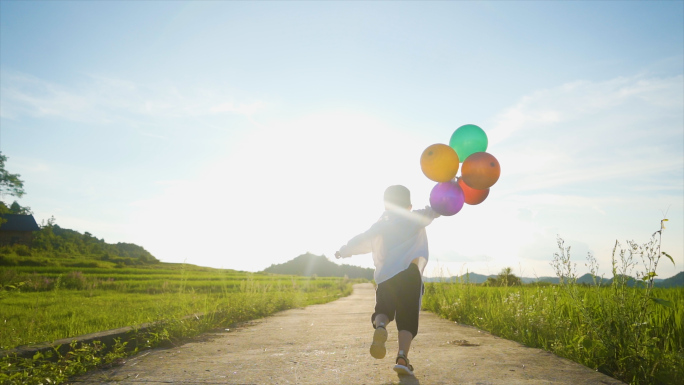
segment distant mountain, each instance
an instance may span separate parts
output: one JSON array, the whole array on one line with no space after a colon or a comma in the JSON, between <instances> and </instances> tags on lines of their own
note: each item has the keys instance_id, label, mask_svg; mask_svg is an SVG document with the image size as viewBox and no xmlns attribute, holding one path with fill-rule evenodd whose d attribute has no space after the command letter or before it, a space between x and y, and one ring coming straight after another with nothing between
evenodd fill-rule
<instances>
[{"instance_id":1,"label":"distant mountain","mask_svg":"<svg viewBox=\"0 0 684 385\"><path fill-rule=\"evenodd\" d=\"M486 282L489 277L495 278L495 275L491 275L487 276L475 273L468 273L461 276L441 277L424 277L424 282L456 282L471 283L478 284Z\"/></svg>"},{"instance_id":2,"label":"distant mountain","mask_svg":"<svg viewBox=\"0 0 684 385\"><path fill-rule=\"evenodd\" d=\"M343 264L339 265L329 260L325 256L306 253L282 264L274 264L263 271L268 273L305 276L336 277L362 278L372 280L374 269ZM424 277L424 282L467 282L475 284L480 284L486 282L488 278L496 278L496 275L485 275L474 273L468 273L460 276L442 277ZM684 287L684 271L674 276L666 279L654 279L655 286L664 288L675 287ZM540 282L559 284L559 277L521 277L522 282L526 284ZM576 280L578 284L594 285L594 280L591 274L587 273ZM641 282L630 276L624 276L627 286L636 286ZM597 277L603 287L612 284L613 279Z\"/></svg>"},{"instance_id":3,"label":"distant mountain","mask_svg":"<svg viewBox=\"0 0 684 385\"><path fill-rule=\"evenodd\" d=\"M656 282L655 286L660 288L683 287L684 287L684 271L682 271L674 276L663 280L660 282Z\"/></svg>"},{"instance_id":4,"label":"distant mountain","mask_svg":"<svg viewBox=\"0 0 684 385\"><path fill-rule=\"evenodd\" d=\"M310 276L315 275L321 277L341 277L346 276L350 278L362 278L372 280L373 278L374 269L366 268L344 264L339 265L329 260L323 255L319 256L310 253L306 253L282 264L274 264L264 270L264 272L278 274L305 276Z\"/></svg>"},{"instance_id":5,"label":"distant mountain","mask_svg":"<svg viewBox=\"0 0 684 385\"><path fill-rule=\"evenodd\" d=\"M544 282L554 284L558 284L560 281L558 277L538 277L532 278L526 277L522 277L521 279L523 283L529 283Z\"/></svg>"},{"instance_id":6,"label":"distant mountain","mask_svg":"<svg viewBox=\"0 0 684 385\"><path fill-rule=\"evenodd\" d=\"M475 273L468 273L461 276L441 277L423 277L424 282L454 282L452 283L460 282L467 283L465 282L478 284L486 281L488 277L496 277L493 275L487 276Z\"/></svg>"},{"instance_id":7,"label":"distant mountain","mask_svg":"<svg viewBox=\"0 0 684 385\"><path fill-rule=\"evenodd\" d=\"M488 277L496 278L496 275L489 275L487 276L475 273L469 273L461 276L441 277L424 277L425 282L467 282L477 284L486 282ZM667 288L672 287L684 287L684 272L680 272L674 276L666 279L654 278L655 287ZM545 282L558 285L560 281L558 277L542 277L536 278L522 277L521 281L526 284L538 282ZM594 285L594 279L592 275L588 273L576 279L578 284ZM626 280L626 284L631 287L639 285L642 282L630 276L618 276ZM603 286L611 285L614 278L607 279L607 278L596 277L596 281Z\"/></svg>"},{"instance_id":8,"label":"distant mountain","mask_svg":"<svg viewBox=\"0 0 684 385\"><path fill-rule=\"evenodd\" d=\"M611 285L615 279L620 279L624 280L625 284L630 287L634 287L636 286L641 287L645 286L645 282L642 281L630 276L619 275L619 276L608 279L606 278L596 277L596 282L600 283L600 285L605 286ZM684 286L684 272L681 272L674 276L666 279L657 278L653 279L655 287L664 287L662 288ZM577 283L592 285L594 284L594 277L588 273L577 279Z\"/></svg>"},{"instance_id":9,"label":"distant mountain","mask_svg":"<svg viewBox=\"0 0 684 385\"><path fill-rule=\"evenodd\" d=\"M460 276L442 277L424 277L424 282L461 282L466 283L480 284L486 282L488 278L496 278L498 275L483 275L475 273L468 273ZM559 279L555 277L550 277L530 278L524 277L520 280L526 284L537 282L547 282L556 284L559 283Z\"/></svg>"},{"instance_id":10,"label":"distant mountain","mask_svg":"<svg viewBox=\"0 0 684 385\"><path fill-rule=\"evenodd\" d=\"M459 278L464 282L477 283L483 283L487 281L487 278L492 277L496 277L493 275L487 276L475 273L468 273L463 275Z\"/></svg>"},{"instance_id":11,"label":"distant mountain","mask_svg":"<svg viewBox=\"0 0 684 385\"><path fill-rule=\"evenodd\" d=\"M3 246L0 255L0 266L55 266L79 268L110 268L128 266L138 266L159 264L159 260L141 246L130 243L106 243L104 239L99 239L88 232L81 233L77 231L60 227L51 220L46 225L42 225L39 230L33 231L31 248L21 243ZM11 229L2 228L6 231L12 233ZM26 227L26 222L20 224ZM22 218L22 222L27 220Z\"/></svg>"},{"instance_id":12,"label":"distant mountain","mask_svg":"<svg viewBox=\"0 0 684 385\"><path fill-rule=\"evenodd\" d=\"M597 276L594 278L593 274L587 273L586 274L582 276L577 279L577 283L582 284L594 285L596 283L595 282L600 284L601 285L609 285L612 283L612 279L607 279Z\"/></svg>"}]
</instances>

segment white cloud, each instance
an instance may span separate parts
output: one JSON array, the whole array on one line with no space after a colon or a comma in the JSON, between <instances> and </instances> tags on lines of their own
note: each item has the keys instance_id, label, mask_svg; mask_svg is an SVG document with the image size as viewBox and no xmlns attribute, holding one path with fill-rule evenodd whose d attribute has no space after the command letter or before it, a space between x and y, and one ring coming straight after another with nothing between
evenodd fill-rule
<instances>
[{"instance_id":1,"label":"white cloud","mask_svg":"<svg viewBox=\"0 0 684 385\"><path fill-rule=\"evenodd\" d=\"M682 136L682 114L684 77L679 76L665 79L621 78L600 83L580 82L563 85L557 88L540 91L528 96L493 119L488 135L491 139L489 150L502 163L502 179L513 178L519 179L506 186L514 186L515 191L530 191L583 184L587 186L639 176L654 184L664 173L681 171L683 167ZM671 180L668 184L681 185L681 180ZM658 184L664 184L661 177Z\"/></svg>"},{"instance_id":2,"label":"white cloud","mask_svg":"<svg viewBox=\"0 0 684 385\"><path fill-rule=\"evenodd\" d=\"M620 125L604 125L600 123L621 123L625 121L621 116L629 118L626 123L631 120L635 126L644 121L652 121L659 119L652 112L667 113L681 116L681 107L684 103L682 92L684 77L680 75L672 78L648 78L644 76L637 76L629 78L618 78L602 82L579 81L565 84L558 87L535 92L522 98L518 103L499 114L491 123L492 127L488 134L491 146L505 141L515 134L520 135L534 133L543 128L554 129L561 123L563 128L572 128L564 134L556 129L553 133L568 137L572 136L581 139L583 134L598 134L608 144L625 128ZM681 119L677 127L642 127L643 130L656 130L659 134L668 133L681 128ZM611 119L607 122L602 119L602 114L610 114Z\"/></svg>"},{"instance_id":3,"label":"white cloud","mask_svg":"<svg viewBox=\"0 0 684 385\"><path fill-rule=\"evenodd\" d=\"M133 124L141 120L206 116L226 113L250 116L264 109L263 101L243 102L235 103L233 95L227 95L208 90L191 88L183 89L167 84L138 84L130 81L99 76L86 76L78 86L69 86L44 80L31 75L3 70L0 74L2 78L0 91L2 103L0 113L3 118L18 119L24 116L63 119L73 121L103 124L122 121Z\"/></svg>"},{"instance_id":4,"label":"white cloud","mask_svg":"<svg viewBox=\"0 0 684 385\"><path fill-rule=\"evenodd\" d=\"M540 276L553 273L548 263L556 250L555 239L558 234L574 248L579 270L584 268L584 259L588 251L594 252L604 272L610 268L610 252L615 240L633 239L638 242L646 241L667 208L671 207L668 215L677 228L668 232L667 248L681 259L684 251L684 205L681 198L684 194L684 123L683 99L684 77L654 78L638 76L599 82L580 81L533 93L481 125L491 139L488 149L501 163L501 176L485 202L478 206L466 208L452 219L432 225L430 232L432 253L448 263L449 256L458 255L463 268L478 272L495 272L506 266L532 267ZM671 276L680 268L662 263L663 276ZM490 260L477 260L477 255L488 255Z\"/></svg>"},{"instance_id":5,"label":"white cloud","mask_svg":"<svg viewBox=\"0 0 684 385\"><path fill-rule=\"evenodd\" d=\"M230 112L243 115L252 115L264 107L264 103L260 102L249 103L251 104L240 103L236 105L234 102L227 102L210 108L210 111L218 113L225 112Z\"/></svg>"}]
</instances>

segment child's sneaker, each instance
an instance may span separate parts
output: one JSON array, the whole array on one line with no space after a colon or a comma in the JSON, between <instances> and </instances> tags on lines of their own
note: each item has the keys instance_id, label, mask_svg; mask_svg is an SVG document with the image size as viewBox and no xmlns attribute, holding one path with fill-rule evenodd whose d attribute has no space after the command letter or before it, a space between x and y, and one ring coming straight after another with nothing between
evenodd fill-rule
<instances>
[{"instance_id":1,"label":"child's sneaker","mask_svg":"<svg viewBox=\"0 0 684 385\"><path fill-rule=\"evenodd\" d=\"M394 366L394 370L400 375L407 375L414 376L412 364L411 366L409 362L409 361L405 354L401 351L400 351L396 359L396 365ZM400 359L404 361L405 365L401 365L399 362Z\"/></svg>"},{"instance_id":2,"label":"child's sneaker","mask_svg":"<svg viewBox=\"0 0 684 385\"><path fill-rule=\"evenodd\" d=\"M385 357L386 353L385 343L387 339L388 334L384 326L378 326L375 330L373 337L373 341L370 347L370 352L371 356L377 359L381 359Z\"/></svg>"}]
</instances>

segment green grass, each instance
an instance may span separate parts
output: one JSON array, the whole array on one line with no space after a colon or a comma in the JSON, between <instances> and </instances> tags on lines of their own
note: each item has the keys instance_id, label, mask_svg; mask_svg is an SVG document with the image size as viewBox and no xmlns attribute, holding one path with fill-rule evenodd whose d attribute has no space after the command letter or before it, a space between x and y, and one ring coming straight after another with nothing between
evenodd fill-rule
<instances>
[{"instance_id":1,"label":"green grass","mask_svg":"<svg viewBox=\"0 0 684 385\"><path fill-rule=\"evenodd\" d=\"M16 346L33 344L127 326L181 317L196 313L209 314L237 308L255 302L264 307L254 314L260 316L273 313L272 306L279 309L318 302L319 298L331 299L338 295L347 295L350 289L347 281L337 278L321 278L291 277L209 269L115 269L88 269L74 270L41 267L33 269L0 270L0 282L6 290L0 293L0 349L9 349Z\"/></svg>"},{"instance_id":2,"label":"green grass","mask_svg":"<svg viewBox=\"0 0 684 385\"><path fill-rule=\"evenodd\" d=\"M628 241L628 247L623 250L617 242L612 259L613 281L609 286L576 284L575 264L570 261L569 248L564 248L562 239L558 239L560 252L556 254L552 265L561 281L561 285L529 285L510 287L485 287L462 282L427 284L422 307L443 317L457 322L475 326L499 336L552 352L631 384L684 384L684 288L657 289L652 286L656 268L661 255L673 259L660 251L659 237L653 239L642 246ZM640 267L644 270L637 273L638 285L630 288L626 277ZM589 254L588 265L595 278L598 268L595 258Z\"/></svg>"},{"instance_id":3,"label":"green grass","mask_svg":"<svg viewBox=\"0 0 684 385\"><path fill-rule=\"evenodd\" d=\"M455 283L433 283L426 285L426 294L423 300L423 307L445 318L461 323L475 326L498 336L520 342L528 346L541 348L570 359L629 383L642 384L674 384L684 380L684 288L656 290L657 297L672 302L672 307L661 306L654 303L649 309L647 317L636 319L636 312L629 308L629 301L619 302L612 292L613 288L578 287L579 302L572 298L562 286L486 287ZM627 295L638 296L638 289L626 289Z\"/></svg>"},{"instance_id":4,"label":"green grass","mask_svg":"<svg viewBox=\"0 0 684 385\"><path fill-rule=\"evenodd\" d=\"M291 282L290 278L270 274L238 272L233 270L211 269L187 265L187 269L181 266L162 264L139 268L78 268L56 267L52 266L0 268L0 285L11 286L22 285L21 290L25 292L49 291L61 288L69 289L110 290L129 293L149 293L176 292L180 290L191 289L197 292L213 292L236 291L247 277L251 281L272 283L276 281ZM318 278L318 285L325 285L325 282L332 282L340 278ZM302 280L302 276L295 280Z\"/></svg>"},{"instance_id":5,"label":"green grass","mask_svg":"<svg viewBox=\"0 0 684 385\"><path fill-rule=\"evenodd\" d=\"M225 327L235 323L266 316L285 309L328 302L351 293L351 281L340 278L315 278L249 273L192 266L160 264L141 268L85 268L77 270L53 266L3 268L0 272L0 350L68 338L106 330L155 322L159 325L142 338L152 347L165 341L174 343L211 329ZM103 347L97 344L78 348L74 346L70 355L57 357L56 363L41 356L25 359L9 356L0 360L0 383L48 383L47 378L53 383L65 381L68 377L117 359L125 354L125 342L115 347ZM195 322L184 321L184 317L194 314L205 314Z\"/></svg>"}]
</instances>

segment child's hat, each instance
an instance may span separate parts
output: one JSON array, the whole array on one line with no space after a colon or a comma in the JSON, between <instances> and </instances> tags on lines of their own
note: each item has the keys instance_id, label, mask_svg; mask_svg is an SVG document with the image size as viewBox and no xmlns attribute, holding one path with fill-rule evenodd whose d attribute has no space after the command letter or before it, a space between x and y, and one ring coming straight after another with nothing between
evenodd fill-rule
<instances>
[{"instance_id":1,"label":"child's hat","mask_svg":"<svg viewBox=\"0 0 684 385\"><path fill-rule=\"evenodd\" d=\"M402 207L407 207L411 206L410 191L405 186L399 185L394 185L387 188L384 193L384 201Z\"/></svg>"}]
</instances>

